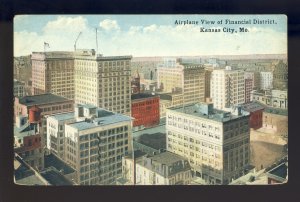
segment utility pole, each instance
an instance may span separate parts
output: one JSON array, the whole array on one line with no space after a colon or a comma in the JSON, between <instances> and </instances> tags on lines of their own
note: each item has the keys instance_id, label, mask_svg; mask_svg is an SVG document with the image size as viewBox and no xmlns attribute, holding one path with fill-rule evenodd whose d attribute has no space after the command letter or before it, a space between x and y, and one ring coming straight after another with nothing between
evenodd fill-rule
<instances>
[{"instance_id":1,"label":"utility pole","mask_svg":"<svg viewBox=\"0 0 300 202\"><path fill-rule=\"evenodd\" d=\"M98 52L98 45L97 32L97 28L95 28L96 34L96 56Z\"/></svg>"},{"instance_id":2,"label":"utility pole","mask_svg":"<svg viewBox=\"0 0 300 202\"><path fill-rule=\"evenodd\" d=\"M80 32L77 37L74 44L74 51L76 51L76 44L82 32Z\"/></svg>"}]
</instances>

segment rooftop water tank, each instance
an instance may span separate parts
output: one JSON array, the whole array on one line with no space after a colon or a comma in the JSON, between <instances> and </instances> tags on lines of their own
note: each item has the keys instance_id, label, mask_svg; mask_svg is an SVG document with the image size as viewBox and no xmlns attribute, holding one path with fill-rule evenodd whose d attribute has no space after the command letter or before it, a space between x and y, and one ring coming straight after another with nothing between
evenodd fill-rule
<instances>
[{"instance_id":1,"label":"rooftop water tank","mask_svg":"<svg viewBox=\"0 0 300 202\"><path fill-rule=\"evenodd\" d=\"M34 106L30 108L29 111L29 123L36 123L40 122L41 118L41 114L42 110L36 106Z\"/></svg>"}]
</instances>

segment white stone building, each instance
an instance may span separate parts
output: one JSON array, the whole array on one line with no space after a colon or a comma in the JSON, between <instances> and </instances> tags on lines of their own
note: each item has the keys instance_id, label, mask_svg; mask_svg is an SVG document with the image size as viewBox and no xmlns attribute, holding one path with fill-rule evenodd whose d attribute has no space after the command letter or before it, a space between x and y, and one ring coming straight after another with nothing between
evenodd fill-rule
<instances>
[{"instance_id":1,"label":"white stone building","mask_svg":"<svg viewBox=\"0 0 300 202\"><path fill-rule=\"evenodd\" d=\"M237 104L243 104L245 101L245 88L244 71L236 70L232 70L229 68L225 68L227 69L214 69L211 75L211 84L210 95L214 104L214 107L218 109L222 109L230 107Z\"/></svg>"},{"instance_id":2,"label":"white stone building","mask_svg":"<svg viewBox=\"0 0 300 202\"><path fill-rule=\"evenodd\" d=\"M76 183L82 185L104 185L115 184L116 177L121 176L122 170L122 156L123 156L132 151L132 118L124 115L115 113L89 105L77 105L75 108L75 113L65 114L60 114L49 117L47 121L48 125L48 136L49 142L48 146L51 151L61 153L61 146L63 146L64 160L77 171ZM60 148L57 152L55 148Z\"/></svg>"},{"instance_id":3,"label":"white stone building","mask_svg":"<svg viewBox=\"0 0 300 202\"><path fill-rule=\"evenodd\" d=\"M271 72L260 72L260 89L265 90L272 89L273 87L273 73Z\"/></svg>"}]
</instances>

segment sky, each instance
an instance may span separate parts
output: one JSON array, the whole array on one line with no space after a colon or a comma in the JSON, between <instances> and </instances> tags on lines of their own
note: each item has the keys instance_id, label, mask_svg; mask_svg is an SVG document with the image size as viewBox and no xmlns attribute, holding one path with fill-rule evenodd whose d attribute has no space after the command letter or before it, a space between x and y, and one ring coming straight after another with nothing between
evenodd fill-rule
<instances>
[{"instance_id":1,"label":"sky","mask_svg":"<svg viewBox=\"0 0 300 202\"><path fill-rule=\"evenodd\" d=\"M76 45L77 49L96 49L96 29L97 27L98 53L108 56L123 55L131 55L135 57L149 56L188 56L211 55L236 55L259 54L287 54L287 19L285 15L17 15L14 19L14 56L20 56L27 55L37 51L44 51L44 42L49 44L45 51L73 51L76 38L81 33ZM249 32L239 32L235 33L221 32L216 33L200 32L200 27L209 28L228 28L238 30L240 26L249 29ZM251 20L251 25L230 25L224 24L225 19L234 20ZM193 21L198 21L199 25L175 25L175 20L182 21L188 20ZM274 20L277 24L253 24L253 19L265 20L269 19ZM216 21L213 25L201 24L201 20ZM216 22L221 20L223 20L221 25Z\"/></svg>"}]
</instances>

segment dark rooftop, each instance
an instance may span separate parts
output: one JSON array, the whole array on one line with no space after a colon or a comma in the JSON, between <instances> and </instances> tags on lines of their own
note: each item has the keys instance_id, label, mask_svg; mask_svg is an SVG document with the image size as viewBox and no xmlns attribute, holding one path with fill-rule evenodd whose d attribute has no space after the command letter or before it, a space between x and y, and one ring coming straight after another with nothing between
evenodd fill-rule
<instances>
[{"instance_id":1,"label":"dark rooftop","mask_svg":"<svg viewBox=\"0 0 300 202\"><path fill-rule=\"evenodd\" d=\"M253 112L264 109L265 107L262 105L256 102L252 102L248 103L241 105L242 109L249 112Z\"/></svg>"},{"instance_id":2,"label":"dark rooftop","mask_svg":"<svg viewBox=\"0 0 300 202\"><path fill-rule=\"evenodd\" d=\"M15 181L17 184L26 185L47 185L48 183L45 179L33 170L33 168L28 165L20 156L16 155L15 154L14 163L14 175Z\"/></svg>"},{"instance_id":3,"label":"dark rooftop","mask_svg":"<svg viewBox=\"0 0 300 202\"><path fill-rule=\"evenodd\" d=\"M148 94L144 93L141 93L137 94L132 94L131 96L131 100L140 99L148 98L158 96L156 95Z\"/></svg>"},{"instance_id":4,"label":"dark rooftop","mask_svg":"<svg viewBox=\"0 0 300 202\"><path fill-rule=\"evenodd\" d=\"M139 142L139 143L147 146L158 150L161 149L166 149L166 135L165 133L157 132L159 133L147 134L143 134L135 138L135 141Z\"/></svg>"},{"instance_id":5,"label":"dark rooftop","mask_svg":"<svg viewBox=\"0 0 300 202\"><path fill-rule=\"evenodd\" d=\"M276 167L268 172L269 173L271 174L282 178L286 178L287 174L287 170L288 168L285 162L281 164Z\"/></svg>"},{"instance_id":6,"label":"dark rooftop","mask_svg":"<svg viewBox=\"0 0 300 202\"><path fill-rule=\"evenodd\" d=\"M135 150L134 153L134 158L136 159L141 157L147 155L147 153L140 150ZM129 154L125 156L128 158L132 158L132 153Z\"/></svg>"},{"instance_id":7,"label":"dark rooftop","mask_svg":"<svg viewBox=\"0 0 300 202\"><path fill-rule=\"evenodd\" d=\"M54 167L56 169L63 172L63 174L69 174L75 172L75 170L68 165L62 160L58 158L58 157L53 154L49 154L51 155L45 155L44 159L45 167L46 168Z\"/></svg>"},{"instance_id":8,"label":"dark rooftop","mask_svg":"<svg viewBox=\"0 0 300 202\"><path fill-rule=\"evenodd\" d=\"M44 170L40 173L51 185L59 186L64 185L74 185L74 183L62 175L57 169L53 167L50 167Z\"/></svg>"},{"instance_id":9,"label":"dark rooftop","mask_svg":"<svg viewBox=\"0 0 300 202\"><path fill-rule=\"evenodd\" d=\"M187 160L186 158L181 156L174 153L173 153L166 151L167 152L163 152L155 155L151 157L148 157L151 159L159 163L160 163L164 164L168 166L172 166L175 163L179 161L186 160Z\"/></svg>"},{"instance_id":10,"label":"dark rooftop","mask_svg":"<svg viewBox=\"0 0 300 202\"><path fill-rule=\"evenodd\" d=\"M160 98L160 99L165 100L172 100L172 96L169 94L159 94Z\"/></svg>"},{"instance_id":11,"label":"dark rooftop","mask_svg":"<svg viewBox=\"0 0 300 202\"><path fill-rule=\"evenodd\" d=\"M47 104L59 102L70 101L69 99L59 96L50 93L46 93L48 94L45 94L29 96L22 97L19 101L19 103L28 106L39 105L43 104Z\"/></svg>"}]
</instances>

